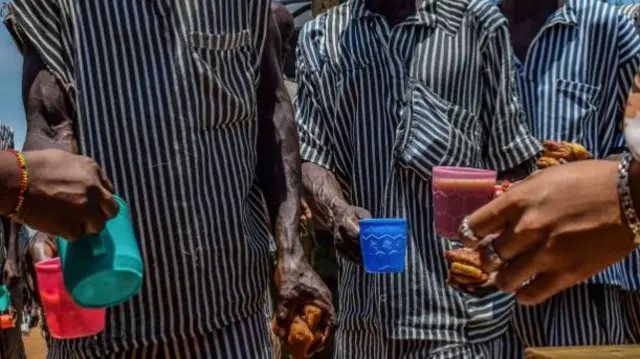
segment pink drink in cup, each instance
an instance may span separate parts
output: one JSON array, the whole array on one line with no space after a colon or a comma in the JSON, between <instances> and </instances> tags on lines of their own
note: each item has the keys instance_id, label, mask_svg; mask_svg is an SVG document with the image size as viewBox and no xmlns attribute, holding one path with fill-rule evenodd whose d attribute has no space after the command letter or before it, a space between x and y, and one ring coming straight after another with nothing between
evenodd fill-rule
<instances>
[{"instance_id":1,"label":"pink drink in cup","mask_svg":"<svg viewBox=\"0 0 640 359\"><path fill-rule=\"evenodd\" d=\"M42 304L46 317L47 325L52 337L59 339L72 339L93 336L101 332L105 329L106 309L85 309L78 306L72 299L67 292L64 284L60 259L54 258L36 263L37 282Z\"/></svg>"},{"instance_id":2,"label":"pink drink in cup","mask_svg":"<svg viewBox=\"0 0 640 359\"><path fill-rule=\"evenodd\" d=\"M459 167L434 167L433 172L432 184L433 196L433 208L437 235L448 238L456 238L458 228L465 216L470 214L487 203L493 198L497 175L496 171Z\"/></svg>"}]
</instances>

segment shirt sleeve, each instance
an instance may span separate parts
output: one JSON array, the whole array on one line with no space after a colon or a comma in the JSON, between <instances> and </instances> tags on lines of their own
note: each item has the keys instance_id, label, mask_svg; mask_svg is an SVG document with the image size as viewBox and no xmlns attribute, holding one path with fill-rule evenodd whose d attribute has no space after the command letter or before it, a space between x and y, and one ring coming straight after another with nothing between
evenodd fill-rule
<instances>
[{"instance_id":1,"label":"shirt sleeve","mask_svg":"<svg viewBox=\"0 0 640 359\"><path fill-rule=\"evenodd\" d=\"M74 63L72 53L73 26L72 19L56 0L14 0L7 7L4 23L20 51L24 50L25 42L31 44L37 51L48 70L64 85L65 89L71 88L73 71L72 64Z\"/></svg>"},{"instance_id":2,"label":"shirt sleeve","mask_svg":"<svg viewBox=\"0 0 640 359\"><path fill-rule=\"evenodd\" d=\"M624 128L624 113L627 101L635 76L640 68L640 36L637 34L632 22L627 18L621 15L618 22L618 34L617 38L618 44L618 64L616 81L614 85L615 100L613 105L617 108L617 115L615 120L620 129ZM615 142L613 147L625 147L625 140L621 130Z\"/></svg>"},{"instance_id":3,"label":"shirt sleeve","mask_svg":"<svg viewBox=\"0 0 640 359\"><path fill-rule=\"evenodd\" d=\"M303 161L312 162L333 171L335 168L332 141L330 135L329 125L322 111L323 87L326 83L321 80L322 62L321 46L323 38L322 23L322 16L315 20L307 23L300 33L298 46L296 52L297 58L296 81L298 87L295 101L296 117L300 139L301 156Z\"/></svg>"},{"instance_id":4,"label":"shirt sleeve","mask_svg":"<svg viewBox=\"0 0 640 359\"><path fill-rule=\"evenodd\" d=\"M530 133L526 123L523 109L518 95L513 66L513 54L506 22L502 22L490 32L484 44L483 53L484 69L483 74L485 87L483 93L483 108L482 119L486 138L484 142L483 155L486 166L499 172L513 168L535 157L542 149L540 144Z\"/></svg>"}]
</instances>

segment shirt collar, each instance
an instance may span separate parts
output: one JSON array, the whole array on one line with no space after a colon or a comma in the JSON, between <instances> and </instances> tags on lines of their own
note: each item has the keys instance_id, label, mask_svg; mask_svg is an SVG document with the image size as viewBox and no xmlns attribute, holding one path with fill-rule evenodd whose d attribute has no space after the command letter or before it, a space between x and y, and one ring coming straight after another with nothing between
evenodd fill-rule
<instances>
[{"instance_id":1,"label":"shirt collar","mask_svg":"<svg viewBox=\"0 0 640 359\"><path fill-rule=\"evenodd\" d=\"M547 21L546 26L552 26L557 24L570 25L577 25L577 17L575 9L575 5L574 0L566 0L565 5L555 11Z\"/></svg>"},{"instance_id":2,"label":"shirt collar","mask_svg":"<svg viewBox=\"0 0 640 359\"><path fill-rule=\"evenodd\" d=\"M575 9L575 5L574 0L566 0L565 5L555 11L547 20L545 27L553 26L557 24L570 25L577 25L577 17ZM489 0L498 6L503 2L500 0Z\"/></svg>"},{"instance_id":3,"label":"shirt collar","mask_svg":"<svg viewBox=\"0 0 640 359\"><path fill-rule=\"evenodd\" d=\"M466 7L469 0L424 0L415 14L407 18L402 24L422 25L432 27L442 26L445 30L452 34L456 33L460 26L464 17L464 13L460 14L453 14L450 16L440 16L440 12L443 11L443 3L450 3L445 7L458 9L462 6ZM356 0L353 9L353 19L366 18L373 18L381 16L366 9L365 0Z\"/></svg>"}]
</instances>

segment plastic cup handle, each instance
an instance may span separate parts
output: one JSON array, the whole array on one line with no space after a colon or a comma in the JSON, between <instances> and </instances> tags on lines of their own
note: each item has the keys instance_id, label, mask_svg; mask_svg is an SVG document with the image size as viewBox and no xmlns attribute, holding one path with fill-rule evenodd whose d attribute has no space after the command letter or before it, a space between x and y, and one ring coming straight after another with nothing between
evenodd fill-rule
<instances>
[{"instance_id":1,"label":"plastic cup handle","mask_svg":"<svg viewBox=\"0 0 640 359\"><path fill-rule=\"evenodd\" d=\"M94 256L98 256L103 255L107 253L107 250L102 240L101 239L99 234L94 234L96 235L91 235L88 239L90 243L92 249L92 253ZM107 230L106 225L103 231Z\"/></svg>"},{"instance_id":2,"label":"plastic cup handle","mask_svg":"<svg viewBox=\"0 0 640 359\"><path fill-rule=\"evenodd\" d=\"M88 239L89 241L92 249L92 253L94 256L98 256L106 254L107 251L105 246L99 235L93 235L89 238Z\"/></svg>"}]
</instances>

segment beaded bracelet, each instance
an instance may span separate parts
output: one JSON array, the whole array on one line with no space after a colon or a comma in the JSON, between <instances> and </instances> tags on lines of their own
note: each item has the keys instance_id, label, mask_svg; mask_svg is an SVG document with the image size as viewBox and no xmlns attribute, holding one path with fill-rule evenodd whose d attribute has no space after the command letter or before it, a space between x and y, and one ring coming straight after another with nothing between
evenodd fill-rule
<instances>
[{"instance_id":1,"label":"beaded bracelet","mask_svg":"<svg viewBox=\"0 0 640 359\"><path fill-rule=\"evenodd\" d=\"M8 218L12 219L17 216L21 209L23 205L25 197L29 188L29 177L27 164L25 159L23 155L19 152L11 149L6 151L13 153L17 160L19 166L20 172L20 186L18 196L15 204L12 211L9 213Z\"/></svg>"}]
</instances>

